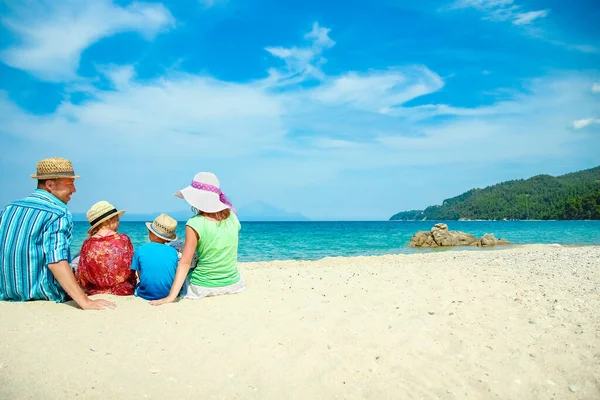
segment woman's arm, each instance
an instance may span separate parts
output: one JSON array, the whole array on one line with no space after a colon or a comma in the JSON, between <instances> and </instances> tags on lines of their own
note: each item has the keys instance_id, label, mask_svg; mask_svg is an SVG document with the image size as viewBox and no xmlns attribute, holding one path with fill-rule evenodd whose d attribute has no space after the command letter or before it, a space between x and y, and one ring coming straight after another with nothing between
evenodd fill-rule
<instances>
[{"instance_id":1,"label":"woman's arm","mask_svg":"<svg viewBox=\"0 0 600 400\"><path fill-rule=\"evenodd\" d=\"M186 226L185 237L185 242L181 258L178 264L174 280L169 295L165 298L158 300L151 301L150 304L156 306L175 301L183 285L190 268L192 259L196 249L199 238L197 232L189 226Z\"/></svg>"}]
</instances>

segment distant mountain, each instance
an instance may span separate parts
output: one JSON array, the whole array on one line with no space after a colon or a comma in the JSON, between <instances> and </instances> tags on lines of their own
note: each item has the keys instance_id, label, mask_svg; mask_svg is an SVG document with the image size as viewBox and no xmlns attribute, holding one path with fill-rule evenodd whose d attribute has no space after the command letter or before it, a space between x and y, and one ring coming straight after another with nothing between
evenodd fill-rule
<instances>
[{"instance_id":1,"label":"distant mountain","mask_svg":"<svg viewBox=\"0 0 600 400\"><path fill-rule=\"evenodd\" d=\"M242 207L238 208L238 216L241 221L307 221L310 219L299 213L286 211L263 202L254 202Z\"/></svg>"},{"instance_id":2,"label":"distant mountain","mask_svg":"<svg viewBox=\"0 0 600 400\"><path fill-rule=\"evenodd\" d=\"M514 180L501 183L481 189L472 189L458 196L444 200L442 204L428 207L424 210L414 210L401 212L392 216L389 220L445 220L474 219L494 220L511 219L559 219L563 220L584 219L600 219L600 166L594 168L556 177L548 175L538 175L526 180Z\"/></svg>"}]
</instances>

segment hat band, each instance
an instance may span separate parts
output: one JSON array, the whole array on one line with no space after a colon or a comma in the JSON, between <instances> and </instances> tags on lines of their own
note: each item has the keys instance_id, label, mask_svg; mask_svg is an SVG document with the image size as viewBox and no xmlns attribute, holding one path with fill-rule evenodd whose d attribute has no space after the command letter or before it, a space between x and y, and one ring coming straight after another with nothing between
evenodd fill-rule
<instances>
[{"instance_id":1,"label":"hat band","mask_svg":"<svg viewBox=\"0 0 600 400\"><path fill-rule=\"evenodd\" d=\"M92 226L99 222L103 219L112 214L117 212L116 208L114 208L104 213L90 222L91 227Z\"/></svg>"},{"instance_id":2,"label":"hat band","mask_svg":"<svg viewBox=\"0 0 600 400\"><path fill-rule=\"evenodd\" d=\"M227 198L225 194L217 187L213 185L207 184L193 180L191 186L196 189L201 190L212 192L219 195L219 200L226 205L235 213L236 212L231 202Z\"/></svg>"},{"instance_id":3,"label":"hat band","mask_svg":"<svg viewBox=\"0 0 600 400\"><path fill-rule=\"evenodd\" d=\"M171 229L165 226L160 223L155 221L152 224L155 228L159 229L168 234L172 234L176 231L173 229Z\"/></svg>"},{"instance_id":4,"label":"hat band","mask_svg":"<svg viewBox=\"0 0 600 400\"><path fill-rule=\"evenodd\" d=\"M41 178L45 176L59 176L70 177L75 175L74 171L70 171L66 172L50 172L36 173L37 178Z\"/></svg>"},{"instance_id":5,"label":"hat band","mask_svg":"<svg viewBox=\"0 0 600 400\"><path fill-rule=\"evenodd\" d=\"M172 239L176 237L175 232L162 232L158 230L154 223L149 225L151 226L150 227L153 232L154 233L165 238Z\"/></svg>"}]
</instances>

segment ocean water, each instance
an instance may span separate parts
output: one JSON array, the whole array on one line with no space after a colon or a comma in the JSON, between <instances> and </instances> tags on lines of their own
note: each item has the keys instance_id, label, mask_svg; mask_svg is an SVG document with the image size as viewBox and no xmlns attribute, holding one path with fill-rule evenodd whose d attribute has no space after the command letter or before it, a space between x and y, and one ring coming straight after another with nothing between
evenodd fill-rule
<instances>
[{"instance_id":1,"label":"ocean water","mask_svg":"<svg viewBox=\"0 0 600 400\"><path fill-rule=\"evenodd\" d=\"M375 222L242 222L242 229L240 233L239 258L240 262L280 260L311 260L334 256L349 256L417 253L433 251L429 249L414 249L407 246L411 237L419 230L429 231L435 222L429 221L400 222L384 221ZM516 244L553 243L564 245L600 245L600 221L446 221L450 230L460 230L479 237L487 233L492 233L498 238L504 238ZM121 222L119 232L126 233L131 239L134 247L146 244L148 235L144 222ZM86 235L88 224L84 222L75 222L72 248L73 254L77 254ZM178 236L183 238L185 223L179 222ZM456 248L478 250L473 248Z\"/></svg>"}]
</instances>

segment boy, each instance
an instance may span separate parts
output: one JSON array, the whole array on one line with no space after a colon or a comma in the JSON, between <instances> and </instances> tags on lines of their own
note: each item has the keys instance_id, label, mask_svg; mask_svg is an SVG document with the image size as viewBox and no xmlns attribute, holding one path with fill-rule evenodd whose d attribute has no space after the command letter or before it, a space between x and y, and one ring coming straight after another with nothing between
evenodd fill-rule
<instances>
[{"instance_id":1,"label":"boy","mask_svg":"<svg viewBox=\"0 0 600 400\"><path fill-rule=\"evenodd\" d=\"M148 300L154 300L164 298L168 295L172 285L177 267L178 261L178 255L176 249L166 244L177 239L176 235L177 221L166 214L161 214L151 223L147 222L146 225L149 232L149 243L137 249L134 254L131 269L137 271L139 282L135 290L135 295Z\"/></svg>"}]
</instances>

